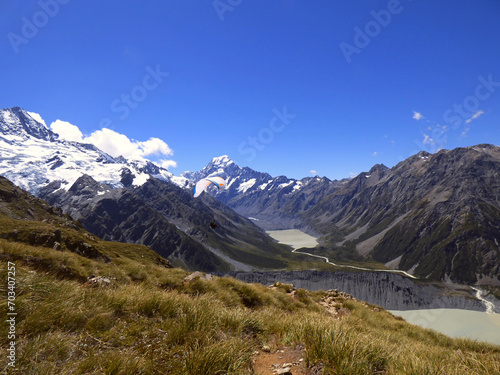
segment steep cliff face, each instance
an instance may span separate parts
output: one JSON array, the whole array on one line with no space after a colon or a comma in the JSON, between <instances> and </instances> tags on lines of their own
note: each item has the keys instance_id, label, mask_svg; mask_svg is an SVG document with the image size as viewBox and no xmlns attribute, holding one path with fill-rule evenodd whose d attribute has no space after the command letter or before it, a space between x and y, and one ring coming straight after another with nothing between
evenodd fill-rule
<instances>
[{"instance_id":1,"label":"steep cliff face","mask_svg":"<svg viewBox=\"0 0 500 375\"><path fill-rule=\"evenodd\" d=\"M474 291L465 286L438 285L426 283L417 283L408 278L394 274L375 272L337 272L315 271L293 271L289 272L238 272L227 275L251 283L261 283L268 286L276 281L293 284L297 287L312 290L321 290L336 289L352 295L358 299L392 310L404 310L442 308L450 308L485 311L483 303L474 297ZM500 313L500 304L496 303L497 307Z\"/></svg>"}]
</instances>

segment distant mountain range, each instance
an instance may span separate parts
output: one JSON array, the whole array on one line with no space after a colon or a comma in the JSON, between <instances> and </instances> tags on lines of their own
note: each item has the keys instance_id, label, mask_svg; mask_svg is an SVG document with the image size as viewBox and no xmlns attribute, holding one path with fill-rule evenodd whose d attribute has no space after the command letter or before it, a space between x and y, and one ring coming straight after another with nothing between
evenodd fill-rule
<instances>
[{"instance_id":1,"label":"distant mountain range","mask_svg":"<svg viewBox=\"0 0 500 375\"><path fill-rule=\"evenodd\" d=\"M379 164L351 179L335 181L317 177L295 180L281 176L273 178L267 174L239 167L227 157L215 158L200 172L183 174L187 178L201 178L211 175L220 175L227 177L228 189L221 191L211 190L214 195L241 215L253 218L256 224L268 229L295 228L320 236L320 247L309 251L339 260L360 262L368 260L385 263L387 267L405 270L423 279L442 280L500 285L500 147L486 144L440 151L432 155L423 151L390 168Z\"/></svg>"},{"instance_id":2,"label":"distant mountain range","mask_svg":"<svg viewBox=\"0 0 500 375\"><path fill-rule=\"evenodd\" d=\"M148 161L130 161L122 157L113 158L92 145L66 141L30 116L29 112L16 108L0 110L0 173L19 186L57 206L81 221L85 228L105 239L146 244L176 264L209 271L213 270L287 267L290 255L289 248L277 244L260 229L284 229L295 228L320 237L320 246L307 251L340 261L385 263L387 267L402 269L424 279L500 285L500 148L488 144L442 151L432 154L421 152L391 168L379 164L354 178L339 181L316 177L295 180L283 176L273 177L268 174L237 165L227 156L216 157L202 170L176 176ZM197 199L192 199L192 188L198 179L216 175L226 178L227 187L223 190L211 189ZM215 223L218 227L214 230L208 223Z\"/></svg>"},{"instance_id":3,"label":"distant mountain range","mask_svg":"<svg viewBox=\"0 0 500 375\"><path fill-rule=\"evenodd\" d=\"M83 224L85 228L103 239L147 245L176 265L191 269L210 271L237 269L244 270L274 268L286 268L290 257L289 247L276 243L251 221L241 216L217 200L207 195L194 199L190 188L180 188L192 185L185 177L176 177L167 171L147 161L129 161L122 157L114 158L91 145L63 140L21 108L0 109L0 173L20 187L62 209ZM210 222L218 227L212 229Z\"/></svg>"},{"instance_id":4,"label":"distant mountain range","mask_svg":"<svg viewBox=\"0 0 500 375\"><path fill-rule=\"evenodd\" d=\"M258 172L246 167L239 167L226 155L212 159L206 167L197 172L186 172L180 175L194 182L202 178L218 175L226 179L227 187L223 190L212 189L211 193L224 203L245 217L249 217L262 227L271 230L287 229L296 227L303 228L302 221L298 216L317 204L324 196L334 191L348 181L347 179L340 181L332 181L325 177L307 177L300 180L290 179L284 176L273 177L267 173ZM315 232L311 227L310 231Z\"/></svg>"}]
</instances>

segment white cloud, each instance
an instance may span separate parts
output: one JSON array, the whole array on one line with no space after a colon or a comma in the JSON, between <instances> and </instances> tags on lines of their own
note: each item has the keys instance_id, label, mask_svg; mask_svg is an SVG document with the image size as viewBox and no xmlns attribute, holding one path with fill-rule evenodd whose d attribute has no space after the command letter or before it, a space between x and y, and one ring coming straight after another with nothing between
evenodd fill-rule
<instances>
[{"instance_id":1,"label":"white cloud","mask_svg":"<svg viewBox=\"0 0 500 375\"><path fill-rule=\"evenodd\" d=\"M317 175L317 171L313 169L312 169L309 171L311 175Z\"/></svg>"},{"instance_id":2,"label":"white cloud","mask_svg":"<svg viewBox=\"0 0 500 375\"><path fill-rule=\"evenodd\" d=\"M108 154L114 157L122 156L128 159L141 160L151 155L158 156L166 156L173 155L172 149L162 140L158 138L152 137L145 141L132 140L125 135L110 129L106 128L92 132L89 136L84 136L77 126L65 121L57 120L50 125L51 129L55 132L59 134L61 138L72 141L92 144ZM160 160L161 164L172 167L176 167L176 162L172 160Z\"/></svg>"},{"instance_id":3,"label":"white cloud","mask_svg":"<svg viewBox=\"0 0 500 375\"><path fill-rule=\"evenodd\" d=\"M372 156L376 157L378 155L378 151L377 153L376 151L372 153Z\"/></svg>"},{"instance_id":4,"label":"white cloud","mask_svg":"<svg viewBox=\"0 0 500 375\"><path fill-rule=\"evenodd\" d=\"M158 138L151 138L147 141L137 143L139 147L143 152L143 156L154 155L173 155L173 152L165 142Z\"/></svg>"},{"instance_id":5,"label":"white cloud","mask_svg":"<svg viewBox=\"0 0 500 375\"><path fill-rule=\"evenodd\" d=\"M423 119L424 117L421 113L414 111L413 112L413 116L412 118L418 121L419 120Z\"/></svg>"},{"instance_id":6,"label":"white cloud","mask_svg":"<svg viewBox=\"0 0 500 375\"><path fill-rule=\"evenodd\" d=\"M470 123L471 121L476 119L482 115L483 113L484 115L484 111L480 110L477 111L477 112L473 114L470 118L466 120L466 123Z\"/></svg>"},{"instance_id":7,"label":"white cloud","mask_svg":"<svg viewBox=\"0 0 500 375\"><path fill-rule=\"evenodd\" d=\"M177 162L176 162L172 160L167 160L163 159L156 162L154 163L157 165L168 170L171 166L173 168L177 167Z\"/></svg>"},{"instance_id":8,"label":"white cloud","mask_svg":"<svg viewBox=\"0 0 500 375\"><path fill-rule=\"evenodd\" d=\"M26 112L35 120L41 123L46 127L47 127L46 123L45 122L40 115L40 114L33 112L28 112L30 111Z\"/></svg>"},{"instance_id":9,"label":"white cloud","mask_svg":"<svg viewBox=\"0 0 500 375\"><path fill-rule=\"evenodd\" d=\"M81 131L80 131L78 127L68 122L57 119L54 123L53 121L50 126L51 130L60 135L61 138L71 141L79 142L83 142L83 135Z\"/></svg>"},{"instance_id":10,"label":"white cloud","mask_svg":"<svg viewBox=\"0 0 500 375\"><path fill-rule=\"evenodd\" d=\"M126 158L137 159L141 159L141 153L138 146L131 141L128 137L123 134L119 133L107 128L103 128L103 129L95 131L88 137L83 140L86 143L91 143L103 151L114 157L123 156Z\"/></svg>"}]
</instances>

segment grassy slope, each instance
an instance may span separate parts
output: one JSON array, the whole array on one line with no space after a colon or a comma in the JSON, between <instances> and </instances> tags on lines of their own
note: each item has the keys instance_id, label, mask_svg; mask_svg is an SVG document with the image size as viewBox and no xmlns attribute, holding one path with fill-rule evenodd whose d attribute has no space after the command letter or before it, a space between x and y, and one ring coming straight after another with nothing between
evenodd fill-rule
<instances>
[{"instance_id":1,"label":"grassy slope","mask_svg":"<svg viewBox=\"0 0 500 375\"><path fill-rule=\"evenodd\" d=\"M228 278L217 278L211 281L197 280L187 284L182 281L189 272L176 268L168 268L160 262L154 252L144 247L100 241L98 245L103 257L90 259L68 250L59 251L48 248L0 240L0 291L5 296L8 260L16 264L17 360L18 370L9 373L41 374L250 374L252 353L263 345L302 344L306 347L306 362L311 365L323 363L325 374L495 374L500 366L500 347L455 339L410 325L383 310L377 311L360 302L341 299L337 301L352 312L342 320L335 319L315 303L324 293L299 290L297 300L288 295L285 289L272 290L261 285L248 284ZM91 288L84 286L85 277L91 275L108 276L112 281L112 287ZM3 354L7 345L7 325L3 323L0 327L0 343ZM6 301L2 298L0 305L0 314L5 317ZM0 369L4 370L5 360L4 356L0 360Z\"/></svg>"}]
</instances>

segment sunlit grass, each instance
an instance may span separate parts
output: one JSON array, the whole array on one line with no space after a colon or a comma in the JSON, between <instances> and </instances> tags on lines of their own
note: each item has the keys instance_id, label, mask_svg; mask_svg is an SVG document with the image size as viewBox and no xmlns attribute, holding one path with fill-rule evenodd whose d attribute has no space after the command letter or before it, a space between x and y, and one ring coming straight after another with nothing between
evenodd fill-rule
<instances>
[{"instance_id":1,"label":"sunlit grass","mask_svg":"<svg viewBox=\"0 0 500 375\"><path fill-rule=\"evenodd\" d=\"M265 345L275 348L279 345L305 345L305 360L309 366L323 364L324 374L497 374L500 367L500 347L464 339L452 339L436 332L411 325L381 309L377 311L358 301L338 300L352 314L339 320L332 317L316 303L324 293L296 290L294 298L289 294L291 287L284 284L274 290L258 284L249 284L230 278L216 278L210 281L199 279L185 284L186 270L165 268L148 248L99 242L111 262L88 259L71 252L30 246L0 240L0 280L6 280L6 265L9 260L16 263L17 373L7 368L4 358L0 358L1 370L7 369L7 373L37 374L252 374L252 353ZM113 285L97 288L83 286L89 275L107 276ZM0 325L0 343L3 352L8 343L7 324ZM0 303L0 313L5 316L6 304L3 298ZM1 293L5 294L6 283L1 282Z\"/></svg>"}]
</instances>

